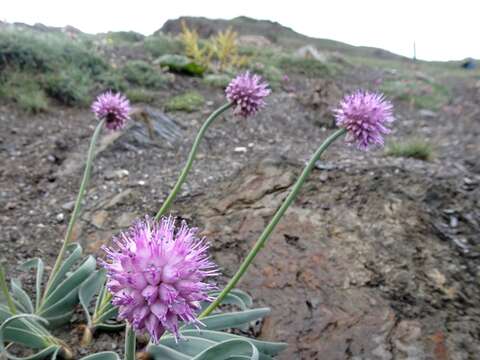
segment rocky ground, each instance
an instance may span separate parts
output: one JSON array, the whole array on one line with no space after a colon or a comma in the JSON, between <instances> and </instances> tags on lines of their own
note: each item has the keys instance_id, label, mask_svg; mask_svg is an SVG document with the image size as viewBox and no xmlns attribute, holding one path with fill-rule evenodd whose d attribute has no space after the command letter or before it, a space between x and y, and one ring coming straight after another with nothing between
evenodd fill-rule
<instances>
[{"instance_id":1,"label":"rocky ground","mask_svg":"<svg viewBox=\"0 0 480 360\"><path fill-rule=\"evenodd\" d=\"M289 342L289 346L279 359L475 359L480 351L480 287L478 283L480 250L480 168L478 136L480 132L479 95L473 79L461 77L449 79L453 96L439 111L427 111L396 102L396 121L391 140L419 136L434 144L435 154L433 161L386 157L382 150L361 153L340 141L329 149L240 286L252 294L257 305L272 307L271 315L261 324L259 338ZM233 273L284 197L316 146L332 131L319 116L318 106L309 106L319 86L325 88L323 81L294 76L286 89L277 89L268 101L268 107L254 118L245 120L226 114L209 131L188 180L172 211L200 228L212 243L213 256L223 270L222 284ZM0 225L3 233L0 249L12 275L18 275L18 265L30 257L41 257L51 265L62 239L79 184L83 159L95 122L88 110L57 108L33 118L5 104L0 110ZM224 101L221 91L200 87L208 101L200 113L163 113L161 108L137 105L149 114L155 135L152 140L143 122L135 121L121 134L103 134L82 216L74 235L88 253L101 254L100 247L139 216L154 214L168 193L182 167L195 134L205 116ZM334 82L340 92L372 84L382 74L382 70L356 66ZM100 345L110 350L117 339L102 333ZM200 86L195 80L179 77L177 83L183 88ZM83 321L79 316L69 335L73 344L79 335L75 328Z\"/></svg>"}]
</instances>

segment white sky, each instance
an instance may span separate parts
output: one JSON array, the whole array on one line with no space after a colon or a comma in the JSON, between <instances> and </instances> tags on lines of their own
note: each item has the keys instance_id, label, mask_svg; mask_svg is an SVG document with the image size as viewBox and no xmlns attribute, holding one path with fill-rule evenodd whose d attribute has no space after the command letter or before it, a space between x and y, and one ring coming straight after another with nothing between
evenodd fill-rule
<instances>
[{"instance_id":1,"label":"white sky","mask_svg":"<svg viewBox=\"0 0 480 360\"><path fill-rule=\"evenodd\" d=\"M23 22L31 24L39 22L52 26L72 25L83 31L93 33L120 30L132 30L148 35L160 28L166 20L184 15L214 18L231 18L242 15L260 19L276 21L301 33L315 37L332 39L352 44L377 47L408 56L413 55L413 41L416 41L418 58L428 60L451 60L469 57L480 58L480 0L295 0L242 0L238 1L226 0L115 0L1 0L0 9L0 20L11 22Z\"/></svg>"}]
</instances>

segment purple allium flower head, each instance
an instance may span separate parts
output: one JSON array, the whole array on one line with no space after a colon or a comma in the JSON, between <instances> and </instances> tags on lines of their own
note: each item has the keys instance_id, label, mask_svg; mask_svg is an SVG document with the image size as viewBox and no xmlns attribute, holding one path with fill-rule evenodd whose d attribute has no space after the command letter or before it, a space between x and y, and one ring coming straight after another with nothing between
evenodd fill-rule
<instances>
[{"instance_id":1,"label":"purple allium flower head","mask_svg":"<svg viewBox=\"0 0 480 360\"><path fill-rule=\"evenodd\" d=\"M91 109L97 117L99 119L105 119L105 126L111 130L118 130L124 127L125 124L129 117L130 109L131 111L129 100L123 95L119 93L115 94L109 91L108 91L98 96L94 103L92 104Z\"/></svg>"},{"instance_id":2,"label":"purple allium flower head","mask_svg":"<svg viewBox=\"0 0 480 360\"><path fill-rule=\"evenodd\" d=\"M115 248L103 248L107 255L107 261L102 261L102 265L107 269L107 287L113 296L112 304L119 306L119 318L127 320L138 333L148 332L156 344L166 329L179 339L179 322L201 324L196 315L200 301L212 300L206 293L216 287L203 281L208 277L218 275L217 267L210 259L207 252L209 246L204 239L199 239L196 235L196 229L189 228L184 221L178 228L172 217L163 218L157 223L147 217L143 220L137 221L131 228L114 239Z\"/></svg>"},{"instance_id":3,"label":"purple allium flower head","mask_svg":"<svg viewBox=\"0 0 480 360\"><path fill-rule=\"evenodd\" d=\"M226 89L226 98L235 105L235 113L244 117L247 117L253 115L261 108L266 105L265 104L264 98L269 95L271 91L268 87L268 83L264 82L260 76L255 74L250 74L248 71L239 75L230 82Z\"/></svg>"},{"instance_id":4,"label":"purple allium flower head","mask_svg":"<svg viewBox=\"0 0 480 360\"><path fill-rule=\"evenodd\" d=\"M372 145L384 146L383 135L387 134L391 131L387 127L390 123L394 121L393 112L393 106L390 101L385 100L382 94L375 93L361 90L359 90L351 94L346 96L341 102L338 108L334 110L337 126L347 129L347 140L355 144L360 150L366 150Z\"/></svg>"}]
</instances>

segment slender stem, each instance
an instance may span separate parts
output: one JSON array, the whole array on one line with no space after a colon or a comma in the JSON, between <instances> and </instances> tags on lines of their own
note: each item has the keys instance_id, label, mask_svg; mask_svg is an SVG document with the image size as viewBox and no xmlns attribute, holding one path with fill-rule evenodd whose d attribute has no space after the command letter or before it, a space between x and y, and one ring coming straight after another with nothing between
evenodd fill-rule
<instances>
[{"instance_id":1,"label":"slender stem","mask_svg":"<svg viewBox=\"0 0 480 360\"><path fill-rule=\"evenodd\" d=\"M295 183L287 197L276 212L270 222L264 230L236 273L219 295L199 316L200 319L210 314L222 301L225 297L236 285L240 280L258 253L263 247L283 215L294 200L298 194L306 179L314 167L316 162L327 148L338 138L347 132L345 129L340 129L328 137L320 146L314 154Z\"/></svg>"},{"instance_id":2,"label":"slender stem","mask_svg":"<svg viewBox=\"0 0 480 360\"><path fill-rule=\"evenodd\" d=\"M136 344L136 337L135 333L130 324L127 323L126 329L125 342L125 360L135 360Z\"/></svg>"},{"instance_id":3,"label":"slender stem","mask_svg":"<svg viewBox=\"0 0 480 360\"><path fill-rule=\"evenodd\" d=\"M186 165L184 167L174 187L158 212L155 217L155 220L158 220L170 207L177 194L184 182L190 170L194 160L200 143L205 133L208 128L214 121L217 117L228 109L234 105L231 103L227 103L222 106L213 112L207 119L200 129L196 137L189 154Z\"/></svg>"},{"instance_id":4,"label":"slender stem","mask_svg":"<svg viewBox=\"0 0 480 360\"><path fill-rule=\"evenodd\" d=\"M16 307L12 298L9 292L8 287L6 280L5 273L3 266L0 263L0 286L3 293L7 301L8 307L11 313L14 315L16 314Z\"/></svg>"},{"instance_id":5,"label":"slender stem","mask_svg":"<svg viewBox=\"0 0 480 360\"><path fill-rule=\"evenodd\" d=\"M91 172L92 165L95 154L95 147L98 138L104 125L104 119L98 123L91 140L88 151L85 168L77 197L71 217L69 222L64 240L60 251L57 257L45 289L44 298L48 292L52 282L60 268L64 255L72 237L74 226L79 215L82 201L85 194L85 191L89 181Z\"/></svg>"}]
</instances>

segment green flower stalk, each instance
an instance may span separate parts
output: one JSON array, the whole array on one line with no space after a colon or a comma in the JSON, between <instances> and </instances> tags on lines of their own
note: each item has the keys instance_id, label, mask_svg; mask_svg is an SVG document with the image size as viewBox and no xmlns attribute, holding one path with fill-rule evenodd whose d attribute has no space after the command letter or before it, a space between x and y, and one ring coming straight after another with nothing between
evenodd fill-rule
<instances>
[{"instance_id":1,"label":"green flower stalk","mask_svg":"<svg viewBox=\"0 0 480 360\"><path fill-rule=\"evenodd\" d=\"M225 92L228 102L213 112L207 119L200 129L196 137L186 163L174 187L156 215L154 220L157 220L167 212L176 197L188 174L191 168L197 152L200 143L210 125L223 113L230 108L234 107L234 113L245 118L256 114L258 110L265 106L264 98L270 94L267 83L263 81L260 76L246 72L233 79L227 87Z\"/></svg>"},{"instance_id":2,"label":"green flower stalk","mask_svg":"<svg viewBox=\"0 0 480 360\"><path fill-rule=\"evenodd\" d=\"M216 308L220 305L222 301L237 284L243 276L259 252L265 245L271 234L288 208L297 196L306 179L314 167L316 162L327 148L337 139L346 133L346 129L340 129L330 136L325 141L318 149L312 157L291 190L289 194L275 214L272 219L264 230L251 250L240 266L238 270L215 300L200 314L199 319L206 317Z\"/></svg>"},{"instance_id":3,"label":"green flower stalk","mask_svg":"<svg viewBox=\"0 0 480 360\"><path fill-rule=\"evenodd\" d=\"M89 146L85 168L79 191L77 196L72 214L68 224L66 234L60 251L57 257L53 268L47 283L44 294L47 294L51 285L55 278L60 268L67 249L71 241L75 224L80 213L81 206L90 178L92 165L95 154L95 147L103 126L112 131L122 129L128 119L131 108L128 99L120 93L115 94L107 92L97 97L91 107L92 111L100 121L96 127Z\"/></svg>"},{"instance_id":4,"label":"green flower stalk","mask_svg":"<svg viewBox=\"0 0 480 360\"><path fill-rule=\"evenodd\" d=\"M74 227L80 213L81 206L90 178L91 170L94 157L96 144L105 122L103 119L98 124L95 130L90 143L84 172L80 187L75 203L73 211L68 224L64 240L62 246L58 255L46 286L44 294L48 293L50 286L59 270L69 244L70 244L72 238Z\"/></svg>"},{"instance_id":5,"label":"green flower stalk","mask_svg":"<svg viewBox=\"0 0 480 360\"><path fill-rule=\"evenodd\" d=\"M127 360L135 360L136 346L136 335L130 324L127 323L126 329L125 344L125 355L124 359Z\"/></svg>"},{"instance_id":6,"label":"green flower stalk","mask_svg":"<svg viewBox=\"0 0 480 360\"><path fill-rule=\"evenodd\" d=\"M210 314L222 301L241 279L259 252L265 245L271 234L288 208L297 196L306 179L325 150L336 140L346 133L347 140L361 150L366 150L373 145L383 145L383 135L391 132L386 126L394 121L392 104L384 99L383 95L364 91L358 91L350 95L346 96L335 111L336 123L340 128L326 139L319 147L306 166L284 201L260 236L257 241L232 278L216 299L199 315L200 319Z\"/></svg>"},{"instance_id":7,"label":"green flower stalk","mask_svg":"<svg viewBox=\"0 0 480 360\"><path fill-rule=\"evenodd\" d=\"M191 149L186 163L178 179L170 193L158 212L155 217L155 220L158 221L169 209L172 203L175 199L181 187L185 181L195 159L200 143L204 136L207 130L210 126L220 115L233 106L233 103L226 103L213 112L207 119L200 129L195 139Z\"/></svg>"}]
</instances>

